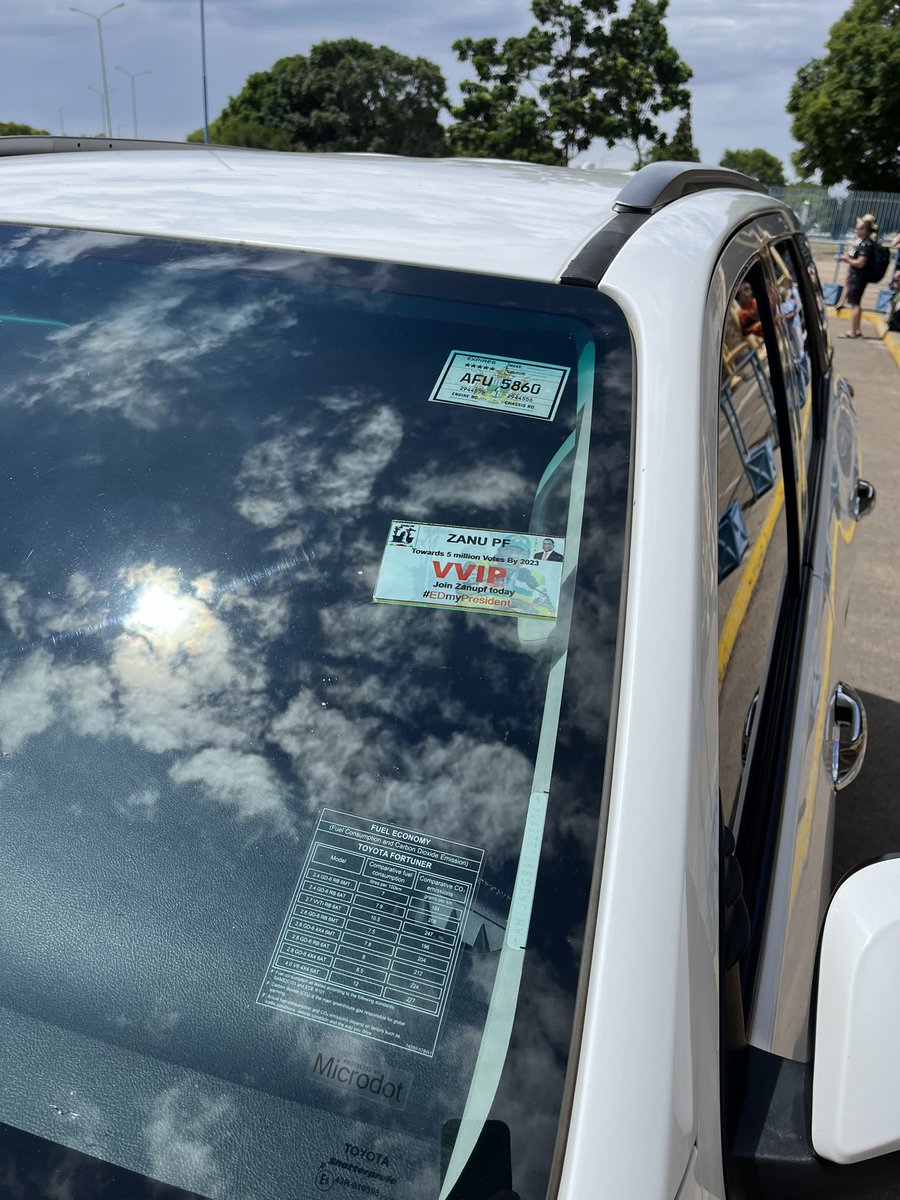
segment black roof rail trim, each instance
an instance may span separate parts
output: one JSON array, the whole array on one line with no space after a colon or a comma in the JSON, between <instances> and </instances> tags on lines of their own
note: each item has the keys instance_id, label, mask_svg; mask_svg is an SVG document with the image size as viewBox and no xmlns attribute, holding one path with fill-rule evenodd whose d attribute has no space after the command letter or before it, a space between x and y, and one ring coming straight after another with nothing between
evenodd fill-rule
<instances>
[{"instance_id":1,"label":"black roof rail trim","mask_svg":"<svg viewBox=\"0 0 900 1200\"><path fill-rule=\"evenodd\" d=\"M737 189L767 194L768 189L756 179L739 172L715 166L685 162L659 162L649 164L638 171L621 190L614 204L614 209L620 213L654 213L675 200L696 192L714 189Z\"/></svg>"},{"instance_id":2,"label":"black roof rail trim","mask_svg":"<svg viewBox=\"0 0 900 1200\"><path fill-rule=\"evenodd\" d=\"M617 214L591 238L589 242L578 252L565 268L560 278L561 283L570 285L596 288L611 263L627 240L649 217L651 213L626 211Z\"/></svg>"},{"instance_id":3,"label":"black roof rail trim","mask_svg":"<svg viewBox=\"0 0 900 1200\"><path fill-rule=\"evenodd\" d=\"M220 146L193 142L159 141L142 139L28 135L0 136L0 157L85 151L191 150L196 151L209 151L225 148Z\"/></svg>"}]
</instances>

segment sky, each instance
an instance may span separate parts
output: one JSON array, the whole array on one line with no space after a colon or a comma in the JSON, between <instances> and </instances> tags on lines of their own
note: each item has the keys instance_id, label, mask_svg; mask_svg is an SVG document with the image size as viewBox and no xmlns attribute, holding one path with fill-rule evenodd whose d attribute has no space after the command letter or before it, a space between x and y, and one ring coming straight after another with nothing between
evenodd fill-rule
<instances>
[{"instance_id":1,"label":"sky","mask_svg":"<svg viewBox=\"0 0 900 1200\"><path fill-rule=\"evenodd\" d=\"M694 141L706 162L717 163L725 150L761 146L781 158L790 176L790 154L795 148L784 106L798 67L822 52L831 25L847 9L849 0L669 0L669 39L692 69ZM304 52L320 40L352 36L437 62L446 76L451 99L466 71L449 48L456 38L520 35L532 24L528 0L457 0L453 5L430 0L234 0L205 0L207 75L210 120L217 115L230 95L238 94L248 74L270 68L281 56ZM71 11L64 0L5 0L0 17L0 121L17 121L56 133L88 135L102 131L102 95L102 85L96 22ZM126 0L125 6L110 13L102 21L114 135L131 136L131 82L125 73L151 72L135 80L139 136L179 140L203 123L200 0ZM599 144L581 158L604 166L630 167L633 155L628 148ZM109 5L109 0L85 0L85 9L99 16Z\"/></svg>"}]
</instances>

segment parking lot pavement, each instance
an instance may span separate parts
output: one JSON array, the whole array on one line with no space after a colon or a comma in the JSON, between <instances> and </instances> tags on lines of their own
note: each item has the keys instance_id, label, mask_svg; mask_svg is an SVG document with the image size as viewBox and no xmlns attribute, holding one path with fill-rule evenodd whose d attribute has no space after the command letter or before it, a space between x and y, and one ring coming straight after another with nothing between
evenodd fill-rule
<instances>
[{"instance_id":1,"label":"parking lot pavement","mask_svg":"<svg viewBox=\"0 0 900 1200\"><path fill-rule=\"evenodd\" d=\"M846 681L860 691L867 711L869 726L866 760L857 781L839 795L836 808L834 875L835 883L853 864L900 849L900 368L869 322L863 321L863 340L844 340L839 337L847 323L832 318L836 365L854 388L860 428L862 475L878 489L875 508L859 530L859 548L852 585L842 661Z\"/></svg>"}]
</instances>

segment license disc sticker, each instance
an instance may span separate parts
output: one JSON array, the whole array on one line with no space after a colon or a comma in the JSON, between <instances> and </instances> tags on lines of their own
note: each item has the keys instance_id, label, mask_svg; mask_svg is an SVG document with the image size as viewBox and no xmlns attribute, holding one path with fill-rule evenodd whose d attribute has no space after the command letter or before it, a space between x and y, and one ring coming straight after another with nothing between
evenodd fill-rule
<instances>
[{"instance_id":1,"label":"license disc sticker","mask_svg":"<svg viewBox=\"0 0 900 1200\"><path fill-rule=\"evenodd\" d=\"M389 603L555 620L558 614L565 541L558 537L395 520L391 522L373 598L376 603Z\"/></svg>"},{"instance_id":2,"label":"license disc sticker","mask_svg":"<svg viewBox=\"0 0 900 1200\"><path fill-rule=\"evenodd\" d=\"M552 420L570 372L569 368L525 360L490 356L461 351L451 351L429 401L498 410L544 420Z\"/></svg>"}]
</instances>

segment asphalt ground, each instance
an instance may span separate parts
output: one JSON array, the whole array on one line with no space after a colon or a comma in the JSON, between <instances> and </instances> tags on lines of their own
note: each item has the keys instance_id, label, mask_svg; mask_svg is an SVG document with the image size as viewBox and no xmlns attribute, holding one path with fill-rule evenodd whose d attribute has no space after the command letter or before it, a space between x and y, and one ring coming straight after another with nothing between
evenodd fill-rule
<instances>
[{"instance_id":1,"label":"asphalt ground","mask_svg":"<svg viewBox=\"0 0 900 1200\"><path fill-rule=\"evenodd\" d=\"M833 879L835 883L854 865L890 852L900 852L900 358L887 342L882 341L874 323L863 316L861 340L841 339L848 322L832 317L831 322L837 368L853 386L858 411L862 475L877 487L876 505L859 530L859 544L841 658L846 681L860 691L868 717L868 738L865 762L858 779L837 796Z\"/></svg>"}]
</instances>

